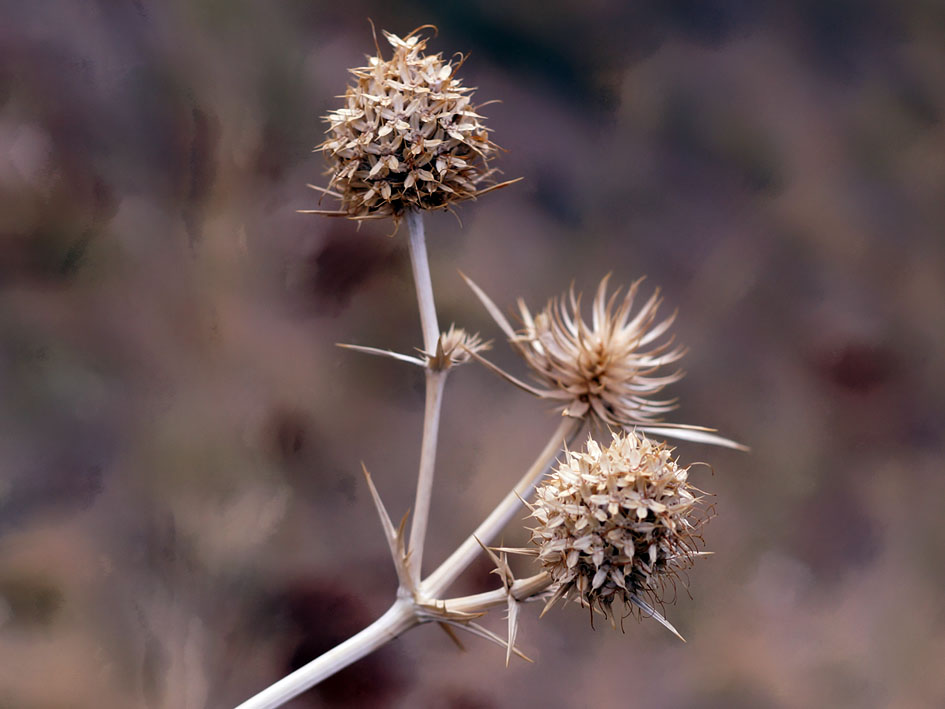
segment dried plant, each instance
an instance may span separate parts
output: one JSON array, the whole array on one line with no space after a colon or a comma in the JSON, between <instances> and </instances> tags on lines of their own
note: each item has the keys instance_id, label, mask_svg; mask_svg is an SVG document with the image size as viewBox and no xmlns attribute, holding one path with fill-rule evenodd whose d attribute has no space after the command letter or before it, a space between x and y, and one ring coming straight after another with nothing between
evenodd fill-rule
<instances>
[{"instance_id":1,"label":"dried plant","mask_svg":"<svg viewBox=\"0 0 945 709\"><path fill-rule=\"evenodd\" d=\"M471 104L472 89L463 86L455 75L466 58L461 56L455 64L444 60L441 54L424 55L427 40L417 34L423 26L403 38L384 31L394 55L386 61L379 47L367 66L350 70L357 80L345 93L345 105L327 115L330 136L319 147L331 161L329 186L322 191L341 200L341 209L313 212L360 220L393 217L397 223L408 210L448 209L451 204L476 197L512 182L495 184L489 162L499 147L490 141L479 107Z\"/></svg>"},{"instance_id":2,"label":"dried plant","mask_svg":"<svg viewBox=\"0 0 945 709\"><path fill-rule=\"evenodd\" d=\"M611 444L604 449L590 436L583 452L565 451L565 457L548 480L537 489L531 516L539 523L532 530L532 541L538 546L538 559L555 584L549 607L559 598L573 598L611 617L614 602L643 609L650 615L656 615L651 605L662 605L665 583L674 583L678 571L688 568L699 553L697 531L705 518L697 516L701 494L688 483L688 468L678 466L666 444L648 440L643 434L613 432Z\"/></svg>"},{"instance_id":3,"label":"dried plant","mask_svg":"<svg viewBox=\"0 0 945 709\"><path fill-rule=\"evenodd\" d=\"M662 422L675 401L653 397L683 376L678 370L662 372L684 355L666 334L675 316L657 321L658 291L635 313L632 307L641 281L635 282L622 296L607 293L608 278L603 279L594 298L590 322L581 316L581 298L572 290L534 315L519 301L522 329L514 330L497 306L470 279L466 279L541 386L534 387L497 368L481 355L490 344L452 325L444 333L439 328L427 256L422 212L478 196L512 182L487 185L496 171L488 165L496 150L466 89L455 76L462 62L445 62L440 55L426 55L422 27L403 38L384 33L394 52L391 60L371 56L369 66L352 70L358 81L345 94L345 106L328 115L330 137L319 147L331 163L329 188L317 189L341 200L341 209L304 211L359 220L389 218L408 223L408 242L423 337L415 355L372 347L342 346L425 368L426 397L417 486L408 534L406 517L395 527L366 469L364 473L398 576L398 589L390 610L363 631L246 701L238 709L276 708L415 625L431 622L472 633L504 647L507 664L513 654L524 656L516 645L522 603L570 598L613 617L613 603L629 604L676 632L660 612L663 585L700 554L695 549L700 495L687 481L688 469L677 464L669 447L653 438L671 436L710 444L743 448L705 428ZM565 415L529 469L474 532L429 575L421 574L434 476L439 420L448 373L473 358L532 394L555 402ZM444 599L444 590L483 552L491 559L502 586L487 593ZM525 504L531 511L533 548L526 550L488 546ZM537 555L538 567L533 577L515 579L506 555L511 552ZM507 609L507 633L505 639L478 622L494 606ZM566 447L588 423L592 433L583 451L573 452ZM530 504L535 487L562 451L564 458ZM603 428L612 428L612 443L603 449L592 436Z\"/></svg>"},{"instance_id":4,"label":"dried plant","mask_svg":"<svg viewBox=\"0 0 945 709\"><path fill-rule=\"evenodd\" d=\"M589 324L581 317L580 298L572 287L566 295L552 300L533 317L523 300L517 301L524 328L515 333L502 313L474 283L468 281L490 311L498 324L531 369L533 374L546 388L536 389L495 368L502 376L534 395L556 401L565 415L579 418L590 416L602 423L614 426L631 426L655 422L660 415L674 409L674 400L656 400L649 398L684 376L680 370L661 376L654 376L660 368L677 362L686 353L682 347L672 348L672 337L655 346L672 324L675 314L655 324L660 301L658 290L631 319L632 308L641 280L636 281L626 292L619 305L615 308L619 290L607 297L608 275L601 281L592 304L592 319Z\"/></svg>"}]
</instances>

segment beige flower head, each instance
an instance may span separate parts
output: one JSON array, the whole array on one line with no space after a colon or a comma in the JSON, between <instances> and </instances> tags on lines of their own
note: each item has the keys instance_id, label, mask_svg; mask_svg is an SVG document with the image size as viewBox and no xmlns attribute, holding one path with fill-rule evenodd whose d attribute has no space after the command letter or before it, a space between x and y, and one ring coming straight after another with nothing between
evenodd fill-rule
<instances>
[{"instance_id":1,"label":"beige flower head","mask_svg":"<svg viewBox=\"0 0 945 709\"><path fill-rule=\"evenodd\" d=\"M454 62L444 60L441 54L423 54L428 40L418 34L426 25L401 38L385 31L384 35L394 51L390 60L382 58L379 46L377 56L369 58L369 66L350 69L357 81L345 91L345 106L329 113L325 120L330 124L329 136L319 147L331 163L329 189L314 188L341 200L339 210L309 210L305 211L360 220L393 217L397 222L406 211L447 208L453 203L474 198L510 182L483 187L496 171L487 165L499 147L490 141L483 117L471 102L473 89L465 87L455 75L466 57Z\"/></svg>"},{"instance_id":2,"label":"beige flower head","mask_svg":"<svg viewBox=\"0 0 945 709\"><path fill-rule=\"evenodd\" d=\"M696 546L701 540L696 533L704 520L695 514L701 501L687 481L688 471L671 458L672 449L633 432L613 434L613 443L604 449L590 437L583 452L566 451L564 460L537 491L531 515L539 524L532 531L532 540L538 547L538 559L556 585L555 599L577 597L580 601L609 615L613 603L632 604L654 614L648 603L660 604L665 583L674 581L678 571L689 567L697 553Z\"/></svg>"},{"instance_id":3,"label":"beige flower head","mask_svg":"<svg viewBox=\"0 0 945 709\"><path fill-rule=\"evenodd\" d=\"M448 331L441 333L435 353L425 353L427 364L432 370L440 370L449 368L469 361L471 355L491 348L491 342L483 342L478 333L472 334L468 333L463 329L451 324Z\"/></svg>"},{"instance_id":4,"label":"beige flower head","mask_svg":"<svg viewBox=\"0 0 945 709\"><path fill-rule=\"evenodd\" d=\"M564 297L552 299L542 311L533 316L522 299L518 304L524 328L515 332L499 310L475 284L466 279L545 389L532 387L499 370L503 376L535 395L556 401L566 415L577 417L589 416L607 425L631 426L658 422L660 415L675 408L675 400L656 400L651 397L684 375L678 370L663 375L657 374L660 369L679 360L686 353L682 347L672 347L672 338L663 338L676 315L655 322L660 302L658 290L634 315L633 305L641 280L632 284L618 304L619 290L607 296L608 275L601 281L592 305L592 317L589 323L582 318L580 296L572 289Z\"/></svg>"}]
</instances>

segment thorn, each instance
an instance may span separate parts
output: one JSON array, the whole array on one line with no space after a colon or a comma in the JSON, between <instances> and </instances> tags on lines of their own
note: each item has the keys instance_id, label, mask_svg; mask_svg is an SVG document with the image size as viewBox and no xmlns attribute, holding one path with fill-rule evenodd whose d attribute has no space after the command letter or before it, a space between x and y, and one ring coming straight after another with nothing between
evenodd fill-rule
<instances>
[{"instance_id":1,"label":"thorn","mask_svg":"<svg viewBox=\"0 0 945 709\"><path fill-rule=\"evenodd\" d=\"M398 578L399 584L413 593L414 589L407 568L408 556L404 551L403 531L409 511L404 516L399 529L395 531L389 516L370 475L362 461L362 467L371 495L380 518L385 537L387 541Z\"/></svg>"},{"instance_id":2,"label":"thorn","mask_svg":"<svg viewBox=\"0 0 945 709\"><path fill-rule=\"evenodd\" d=\"M467 650L450 625L444 622L438 622L437 624L448 636L458 648L460 650L464 652Z\"/></svg>"},{"instance_id":3,"label":"thorn","mask_svg":"<svg viewBox=\"0 0 945 709\"><path fill-rule=\"evenodd\" d=\"M631 602L642 610L650 617L656 620L678 638L685 643L685 639L666 618L644 601L635 595L630 596Z\"/></svg>"},{"instance_id":4,"label":"thorn","mask_svg":"<svg viewBox=\"0 0 945 709\"><path fill-rule=\"evenodd\" d=\"M556 590L546 603L539 616L539 620L551 609L554 604L563 597L565 587L562 585Z\"/></svg>"}]
</instances>

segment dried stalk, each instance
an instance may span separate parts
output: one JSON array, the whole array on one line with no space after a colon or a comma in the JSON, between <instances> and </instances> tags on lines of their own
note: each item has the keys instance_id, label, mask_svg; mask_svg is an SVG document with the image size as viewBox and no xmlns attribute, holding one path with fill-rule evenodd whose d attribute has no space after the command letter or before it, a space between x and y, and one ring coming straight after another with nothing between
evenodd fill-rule
<instances>
[{"instance_id":1,"label":"dried stalk","mask_svg":"<svg viewBox=\"0 0 945 709\"><path fill-rule=\"evenodd\" d=\"M658 292L633 315L632 302L640 282L633 284L622 299L607 295L607 277L601 282L593 304L593 319L585 322L574 290L535 316L520 303L524 330L516 332L496 305L470 280L470 286L543 384L540 388L520 381L479 356L487 344L457 328L442 334L438 324L421 210L446 208L516 181L493 184L496 171L488 163L498 147L490 141L477 107L471 103L472 89L464 87L454 76L462 61L454 66L439 55L424 55L426 40L417 34L423 27L402 38L385 32L394 56L386 61L379 50L369 66L353 70L357 82L345 94L345 106L329 114L330 136L320 147L335 167L328 188L313 188L340 200L340 209L303 211L357 220L391 218L407 221L409 250L423 337L423 354L417 357L356 345L354 349L425 367L426 379L425 408L417 487L409 537L405 533L406 519L395 528L366 469L365 474L398 575L396 599L388 611L364 630L241 704L237 709L274 709L420 623L439 622L448 632L460 628L503 646L507 663L514 652L520 602L544 596L558 578L552 602L571 588L561 583L553 555L546 555L544 572L516 581L507 562L506 551L487 547L523 505L565 444L574 438L586 421L719 445L742 447L703 428L663 423L659 417L674 406L674 400L656 400L651 397L681 377L680 371L657 376L658 369L679 359L684 351L669 338L657 344L672 323L673 315L657 323ZM422 580L422 560L430 510L442 401L449 368L472 357L524 390L555 403L565 415L534 463L508 494L465 541L428 577ZM484 551L495 564L503 586L492 591L458 598L441 599L448 586ZM507 609L507 640L474 622L489 609L504 605ZM598 569L591 579L572 579L584 603L587 586L593 594L613 593ZM633 590L626 600L674 631L669 623ZM625 589L628 577L610 573L614 583ZM536 504L550 504L541 490ZM690 558L699 553L685 548Z\"/></svg>"},{"instance_id":2,"label":"dried stalk","mask_svg":"<svg viewBox=\"0 0 945 709\"><path fill-rule=\"evenodd\" d=\"M434 480L435 461L443 393L449 369L435 370L428 363L426 370L426 392L424 420L418 477L409 543L410 572L415 586L419 583ZM409 234L409 251L416 289L422 328L425 352L432 357L437 353L440 337L426 247L422 212L411 210L406 215Z\"/></svg>"},{"instance_id":3,"label":"dried stalk","mask_svg":"<svg viewBox=\"0 0 945 709\"><path fill-rule=\"evenodd\" d=\"M443 605L448 612L457 613L481 612L488 609L506 605L509 596L518 601L524 601L539 595L548 589L553 582L549 572L541 572L533 576L515 581L508 590L501 588L491 591L473 595L444 600Z\"/></svg>"},{"instance_id":4,"label":"dried stalk","mask_svg":"<svg viewBox=\"0 0 945 709\"><path fill-rule=\"evenodd\" d=\"M239 705L235 709L275 709L342 669L372 652L420 622L415 613L413 603L408 599L398 598L387 612L368 627L339 645L263 690L253 697Z\"/></svg>"},{"instance_id":5,"label":"dried stalk","mask_svg":"<svg viewBox=\"0 0 945 709\"><path fill-rule=\"evenodd\" d=\"M538 481L547 470L567 440L571 440L581 428L582 420L565 416L558 427L532 465L512 490L477 528L474 533L423 582L420 587L421 594L433 598L438 597L469 565L482 552L481 545L490 543L522 505L522 500L530 495Z\"/></svg>"},{"instance_id":6,"label":"dried stalk","mask_svg":"<svg viewBox=\"0 0 945 709\"><path fill-rule=\"evenodd\" d=\"M431 355L436 351L436 347L440 334L437 318L425 240L425 233L422 213L415 211L410 211L405 214L409 233L408 245L417 295L423 334L424 350Z\"/></svg>"},{"instance_id":7,"label":"dried stalk","mask_svg":"<svg viewBox=\"0 0 945 709\"><path fill-rule=\"evenodd\" d=\"M428 522L435 468L435 460L442 401L448 370L435 371L428 369L426 373L426 401L418 478L409 543L409 563L411 576L415 586L419 584L426 531Z\"/></svg>"},{"instance_id":8,"label":"dried stalk","mask_svg":"<svg viewBox=\"0 0 945 709\"><path fill-rule=\"evenodd\" d=\"M477 528L475 532L421 585L415 595L402 585L398 588L396 601L384 615L356 635L282 679L240 705L235 709L275 709L340 670L367 655L416 625L437 620L436 608L446 617L480 613L513 600L520 601L539 595L550 586L550 575L544 573L514 582L510 587L470 596L440 601L436 598L482 551L481 544L493 539L522 505L522 499L528 496L561 449L565 441L572 438L580 429L582 421L565 417L537 458L515 487ZM420 565L411 565L413 571Z\"/></svg>"}]
</instances>

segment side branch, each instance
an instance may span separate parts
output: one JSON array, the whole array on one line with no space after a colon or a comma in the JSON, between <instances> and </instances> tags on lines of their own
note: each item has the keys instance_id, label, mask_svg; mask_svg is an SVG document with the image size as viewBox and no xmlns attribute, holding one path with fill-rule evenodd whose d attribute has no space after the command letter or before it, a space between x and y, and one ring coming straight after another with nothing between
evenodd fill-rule
<instances>
[{"instance_id":1,"label":"side branch","mask_svg":"<svg viewBox=\"0 0 945 709\"><path fill-rule=\"evenodd\" d=\"M240 704L236 709L276 709L324 679L377 649L419 623L412 602L399 598L385 614L372 624L339 645Z\"/></svg>"},{"instance_id":2,"label":"side branch","mask_svg":"<svg viewBox=\"0 0 945 709\"><path fill-rule=\"evenodd\" d=\"M445 610L449 612L479 612L492 608L506 605L509 596L518 601L527 601L543 593L552 585L553 581L548 572L541 572L533 576L515 581L509 589L501 588L469 596L447 599L442 602Z\"/></svg>"},{"instance_id":3,"label":"side branch","mask_svg":"<svg viewBox=\"0 0 945 709\"><path fill-rule=\"evenodd\" d=\"M481 552L480 542L488 545L521 507L523 499L529 496L539 480L546 471L567 440L571 439L579 430L582 423L580 419L565 417L546 445L530 468L511 491L469 537L426 579L422 583L420 589L421 594L427 597L437 598L469 565Z\"/></svg>"}]
</instances>

